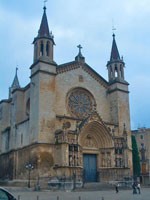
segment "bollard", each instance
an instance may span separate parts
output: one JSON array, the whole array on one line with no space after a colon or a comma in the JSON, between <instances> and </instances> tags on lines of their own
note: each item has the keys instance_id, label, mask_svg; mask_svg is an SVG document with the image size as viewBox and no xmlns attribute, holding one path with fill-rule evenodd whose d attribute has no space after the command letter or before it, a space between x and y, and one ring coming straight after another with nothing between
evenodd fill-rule
<instances>
[{"instance_id":1,"label":"bollard","mask_svg":"<svg viewBox=\"0 0 150 200\"><path fill-rule=\"evenodd\" d=\"M20 200L20 195L18 195L18 200Z\"/></svg>"},{"instance_id":2,"label":"bollard","mask_svg":"<svg viewBox=\"0 0 150 200\"><path fill-rule=\"evenodd\" d=\"M104 200L104 197L102 197L102 200Z\"/></svg>"},{"instance_id":3,"label":"bollard","mask_svg":"<svg viewBox=\"0 0 150 200\"><path fill-rule=\"evenodd\" d=\"M57 196L57 200L59 200L59 196Z\"/></svg>"},{"instance_id":4,"label":"bollard","mask_svg":"<svg viewBox=\"0 0 150 200\"><path fill-rule=\"evenodd\" d=\"M81 200L81 196L79 196L79 200Z\"/></svg>"},{"instance_id":5,"label":"bollard","mask_svg":"<svg viewBox=\"0 0 150 200\"><path fill-rule=\"evenodd\" d=\"M37 196L37 200L39 200L39 196Z\"/></svg>"}]
</instances>

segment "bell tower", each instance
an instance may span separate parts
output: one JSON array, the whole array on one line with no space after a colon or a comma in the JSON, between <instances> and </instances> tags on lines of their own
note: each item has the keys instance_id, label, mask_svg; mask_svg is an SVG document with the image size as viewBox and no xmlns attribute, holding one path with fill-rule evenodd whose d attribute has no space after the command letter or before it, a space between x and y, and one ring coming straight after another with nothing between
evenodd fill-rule
<instances>
[{"instance_id":1,"label":"bell tower","mask_svg":"<svg viewBox=\"0 0 150 200\"><path fill-rule=\"evenodd\" d=\"M107 65L108 73L109 83L116 82L114 81L124 82L125 78L124 80L124 71L125 63L123 62L123 58L120 58L119 52L116 44L115 38L115 34L113 34L113 39L111 53L110 57L110 61L108 61Z\"/></svg>"},{"instance_id":2,"label":"bell tower","mask_svg":"<svg viewBox=\"0 0 150 200\"><path fill-rule=\"evenodd\" d=\"M44 10L42 19L40 27L38 33L37 37L35 37L33 42L34 46L34 59L33 61L34 63L39 60L42 60L53 63L53 47L55 44L54 39L54 35L53 37L52 32L49 31L49 28L46 13L46 8L44 5Z\"/></svg>"},{"instance_id":3,"label":"bell tower","mask_svg":"<svg viewBox=\"0 0 150 200\"><path fill-rule=\"evenodd\" d=\"M55 126L54 120L56 115L55 112L55 87L56 69L57 65L54 60L53 55L54 47L55 43L54 42L54 38L52 34L49 30L48 22L46 12L46 7L44 6L44 10L40 26L37 37L35 37L33 42L34 46L34 50L33 63L30 68L31 72L30 80L31 78L30 87L30 143L36 142L45 143L49 142L53 142L53 130Z\"/></svg>"},{"instance_id":4,"label":"bell tower","mask_svg":"<svg viewBox=\"0 0 150 200\"><path fill-rule=\"evenodd\" d=\"M108 75L108 84L109 82L108 94L110 105L110 121L114 124L116 124L115 139L116 140L120 139L120 140L125 142L124 157L124 166L129 168L132 169L132 153L131 148L132 150L131 143L131 135L130 118L129 97L129 92L128 87L129 83L125 80L124 72L125 64L122 58L120 58L119 52L117 46L115 38L115 35L113 34L112 48L111 49L110 59L107 63ZM118 157L115 158L118 159Z\"/></svg>"},{"instance_id":5,"label":"bell tower","mask_svg":"<svg viewBox=\"0 0 150 200\"><path fill-rule=\"evenodd\" d=\"M125 123L126 125L127 131L130 131L130 121L129 102L129 98L128 83L125 79L124 72L125 65L124 61L120 57L115 38L115 35L113 34L112 48L111 49L110 60L107 62L108 76L109 87L108 92L110 99L110 116L112 123L114 123L118 125L118 134L121 135L122 135L124 126Z\"/></svg>"}]
</instances>

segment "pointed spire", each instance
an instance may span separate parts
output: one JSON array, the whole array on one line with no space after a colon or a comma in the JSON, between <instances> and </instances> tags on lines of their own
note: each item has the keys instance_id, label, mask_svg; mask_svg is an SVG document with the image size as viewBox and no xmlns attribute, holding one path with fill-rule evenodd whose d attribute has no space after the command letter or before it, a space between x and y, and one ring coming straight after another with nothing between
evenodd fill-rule
<instances>
[{"instance_id":1,"label":"pointed spire","mask_svg":"<svg viewBox=\"0 0 150 200\"><path fill-rule=\"evenodd\" d=\"M16 89L16 88L20 88L20 86L17 74L18 68L16 66L16 71L15 76L13 82L11 86L11 88Z\"/></svg>"},{"instance_id":2,"label":"pointed spire","mask_svg":"<svg viewBox=\"0 0 150 200\"><path fill-rule=\"evenodd\" d=\"M41 37L50 37L50 35L48 23L46 13L46 6L44 6L43 9L44 11L41 23L40 28L38 32L38 36Z\"/></svg>"},{"instance_id":3,"label":"pointed spire","mask_svg":"<svg viewBox=\"0 0 150 200\"><path fill-rule=\"evenodd\" d=\"M112 49L111 50L110 61L116 60L120 60L120 57L118 49L116 43L115 38L115 34L111 35L113 36Z\"/></svg>"},{"instance_id":4,"label":"pointed spire","mask_svg":"<svg viewBox=\"0 0 150 200\"><path fill-rule=\"evenodd\" d=\"M16 71L14 79L10 88L9 89L9 98L11 98L13 90L20 88L20 86L17 74L18 69L16 66Z\"/></svg>"},{"instance_id":5,"label":"pointed spire","mask_svg":"<svg viewBox=\"0 0 150 200\"><path fill-rule=\"evenodd\" d=\"M53 33L52 35L52 32L49 31L49 27L46 13L46 7L44 4L43 10L44 10L40 26L38 33L38 36L35 38L34 39L33 43L35 43L35 41L39 38L44 38L42 37L50 39L53 43L55 45Z\"/></svg>"},{"instance_id":6,"label":"pointed spire","mask_svg":"<svg viewBox=\"0 0 150 200\"><path fill-rule=\"evenodd\" d=\"M79 53L78 54L75 58L76 61L80 61L85 62L85 57L82 55L81 50L83 48L80 44L76 47L79 49Z\"/></svg>"}]
</instances>

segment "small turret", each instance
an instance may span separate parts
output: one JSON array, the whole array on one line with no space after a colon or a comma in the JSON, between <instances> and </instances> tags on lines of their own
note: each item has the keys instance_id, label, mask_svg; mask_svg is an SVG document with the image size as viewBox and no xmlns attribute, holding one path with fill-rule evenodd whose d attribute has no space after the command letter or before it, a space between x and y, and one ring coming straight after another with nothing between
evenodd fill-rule
<instances>
[{"instance_id":1,"label":"small turret","mask_svg":"<svg viewBox=\"0 0 150 200\"><path fill-rule=\"evenodd\" d=\"M9 89L9 98L13 97L12 96L12 92L16 89L20 88L20 86L17 74L18 68L16 68L16 71L14 79L10 88Z\"/></svg>"}]
</instances>

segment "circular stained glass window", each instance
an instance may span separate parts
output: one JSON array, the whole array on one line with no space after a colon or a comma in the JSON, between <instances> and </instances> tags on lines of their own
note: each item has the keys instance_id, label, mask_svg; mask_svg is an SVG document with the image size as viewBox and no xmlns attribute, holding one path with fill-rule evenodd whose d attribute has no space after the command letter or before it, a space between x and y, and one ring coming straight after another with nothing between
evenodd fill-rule
<instances>
[{"instance_id":1,"label":"circular stained glass window","mask_svg":"<svg viewBox=\"0 0 150 200\"><path fill-rule=\"evenodd\" d=\"M93 109L93 99L90 93L83 89L76 89L74 90L69 94L68 99L68 104L69 110L71 113L72 114L77 117L81 118L85 118L86 117L90 114Z\"/></svg>"}]
</instances>

